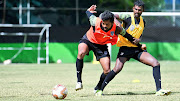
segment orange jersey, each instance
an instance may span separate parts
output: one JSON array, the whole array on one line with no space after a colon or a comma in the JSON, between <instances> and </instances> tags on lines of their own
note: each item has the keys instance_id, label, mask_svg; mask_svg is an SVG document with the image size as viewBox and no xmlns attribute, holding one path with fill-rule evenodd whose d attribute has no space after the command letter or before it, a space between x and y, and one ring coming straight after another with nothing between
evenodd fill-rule
<instances>
[{"instance_id":1,"label":"orange jersey","mask_svg":"<svg viewBox=\"0 0 180 101\"><path fill-rule=\"evenodd\" d=\"M106 32L101 29L101 25L102 21L101 19L97 17L95 27L95 33L92 26L90 28L87 32L86 34L88 39L89 39L90 42L97 44L104 45L110 43L113 45L116 44L118 37L119 36L115 35L116 26L115 22L113 25L111 29L112 30L110 30L107 32Z\"/></svg>"}]
</instances>

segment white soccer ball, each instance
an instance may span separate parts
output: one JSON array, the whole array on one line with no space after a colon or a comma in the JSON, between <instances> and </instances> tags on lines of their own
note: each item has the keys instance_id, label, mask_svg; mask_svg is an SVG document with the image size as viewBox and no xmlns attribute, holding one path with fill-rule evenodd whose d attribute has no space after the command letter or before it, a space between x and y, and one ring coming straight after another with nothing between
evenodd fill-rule
<instances>
[{"instance_id":1,"label":"white soccer ball","mask_svg":"<svg viewBox=\"0 0 180 101\"><path fill-rule=\"evenodd\" d=\"M13 62L9 59L2 62L4 63L2 64L7 65L12 63Z\"/></svg>"},{"instance_id":2,"label":"white soccer ball","mask_svg":"<svg viewBox=\"0 0 180 101\"><path fill-rule=\"evenodd\" d=\"M57 85L53 88L53 90L52 94L55 99L63 99L67 96L68 92L67 88L64 86L59 84Z\"/></svg>"},{"instance_id":3,"label":"white soccer ball","mask_svg":"<svg viewBox=\"0 0 180 101\"><path fill-rule=\"evenodd\" d=\"M60 60L59 58L57 61L57 64L61 64L62 62L61 58Z\"/></svg>"}]
</instances>

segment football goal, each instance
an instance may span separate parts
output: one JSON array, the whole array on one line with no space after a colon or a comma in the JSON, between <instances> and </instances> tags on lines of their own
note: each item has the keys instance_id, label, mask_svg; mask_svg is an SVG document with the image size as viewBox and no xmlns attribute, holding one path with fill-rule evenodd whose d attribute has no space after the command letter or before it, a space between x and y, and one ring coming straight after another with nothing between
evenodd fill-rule
<instances>
[{"instance_id":1,"label":"football goal","mask_svg":"<svg viewBox=\"0 0 180 101\"><path fill-rule=\"evenodd\" d=\"M7 36L8 39L8 36L13 36L15 40L17 36L18 37L23 37L23 39L22 46L17 48L13 47L0 47L0 50L17 50L17 52L10 58L5 60L4 62L8 64L9 63L15 59L23 50L37 50L37 64L40 64L42 60L46 61L46 64L49 64L49 32L50 34L49 29L51 26L51 24L0 24L1 32L0 30L0 35L3 36ZM28 36L38 37L36 43L38 43L37 47L26 47L27 39ZM45 47L41 47L41 46L43 35L45 36ZM41 50L45 50L45 57L42 57L41 54ZM31 53L30 55L32 55ZM15 41L16 43L16 40Z\"/></svg>"}]
</instances>

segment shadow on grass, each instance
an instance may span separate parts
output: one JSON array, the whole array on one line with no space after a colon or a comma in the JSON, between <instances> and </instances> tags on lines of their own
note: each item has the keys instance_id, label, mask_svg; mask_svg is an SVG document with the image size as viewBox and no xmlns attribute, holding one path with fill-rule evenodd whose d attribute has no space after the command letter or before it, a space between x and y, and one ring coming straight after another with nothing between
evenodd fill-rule
<instances>
[{"instance_id":1,"label":"shadow on grass","mask_svg":"<svg viewBox=\"0 0 180 101\"><path fill-rule=\"evenodd\" d=\"M154 95L156 94L151 92L147 93L138 93L128 92L126 93L120 93L108 94L104 94L105 96L116 95ZM180 92L171 92L170 95L177 94L179 94Z\"/></svg>"},{"instance_id":2,"label":"shadow on grass","mask_svg":"<svg viewBox=\"0 0 180 101\"><path fill-rule=\"evenodd\" d=\"M138 93L128 92L126 93L118 93L114 94L116 93L112 94L104 94L105 96L116 95L152 95L156 94L151 92L147 93Z\"/></svg>"},{"instance_id":3,"label":"shadow on grass","mask_svg":"<svg viewBox=\"0 0 180 101\"><path fill-rule=\"evenodd\" d=\"M51 95L53 97L51 93L40 93L41 96L46 96L49 95L47 96ZM59 100L72 100L70 99L64 98L66 99L56 99Z\"/></svg>"},{"instance_id":4,"label":"shadow on grass","mask_svg":"<svg viewBox=\"0 0 180 101\"><path fill-rule=\"evenodd\" d=\"M1 96L0 99L3 98L14 98L19 96Z\"/></svg>"},{"instance_id":5,"label":"shadow on grass","mask_svg":"<svg viewBox=\"0 0 180 101\"><path fill-rule=\"evenodd\" d=\"M170 92L173 93L180 93L180 92Z\"/></svg>"}]
</instances>

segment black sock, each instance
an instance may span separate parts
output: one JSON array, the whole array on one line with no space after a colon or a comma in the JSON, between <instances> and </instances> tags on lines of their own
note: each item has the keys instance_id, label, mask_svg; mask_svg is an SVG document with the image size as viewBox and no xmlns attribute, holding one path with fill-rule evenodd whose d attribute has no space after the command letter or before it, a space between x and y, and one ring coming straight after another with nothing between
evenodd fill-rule
<instances>
[{"instance_id":1,"label":"black sock","mask_svg":"<svg viewBox=\"0 0 180 101\"><path fill-rule=\"evenodd\" d=\"M95 90L99 90L100 89L103 82L107 75L106 76L103 72L100 77L100 79L96 87L95 86Z\"/></svg>"},{"instance_id":2,"label":"black sock","mask_svg":"<svg viewBox=\"0 0 180 101\"><path fill-rule=\"evenodd\" d=\"M161 88L161 79L160 66L157 66L153 67L153 76L155 80L156 85L156 89L158 92Z\"/></svg>"},{"instance_id":3,"label":"black sock","mask_svg":"<svg viewBox=\"0 0 180 101\"><path fill-rule=\"evenodd\" d=\"M77 82L82 82L81 76L83 67L83 59L81 60L77 58L76 62L76 66L77 78Z\"/></svg>"},{"instance_id":4,"label":"black sock","mask_svg":"<svg viewBox=\"0 0 180 101\"><path fill-rule=\"evenodd\" d=\"M101 88L102 92L106 86L116 75L116 74L113 70L109 73L108 74L102 84Z\"/></svg>"}]
</instances>

